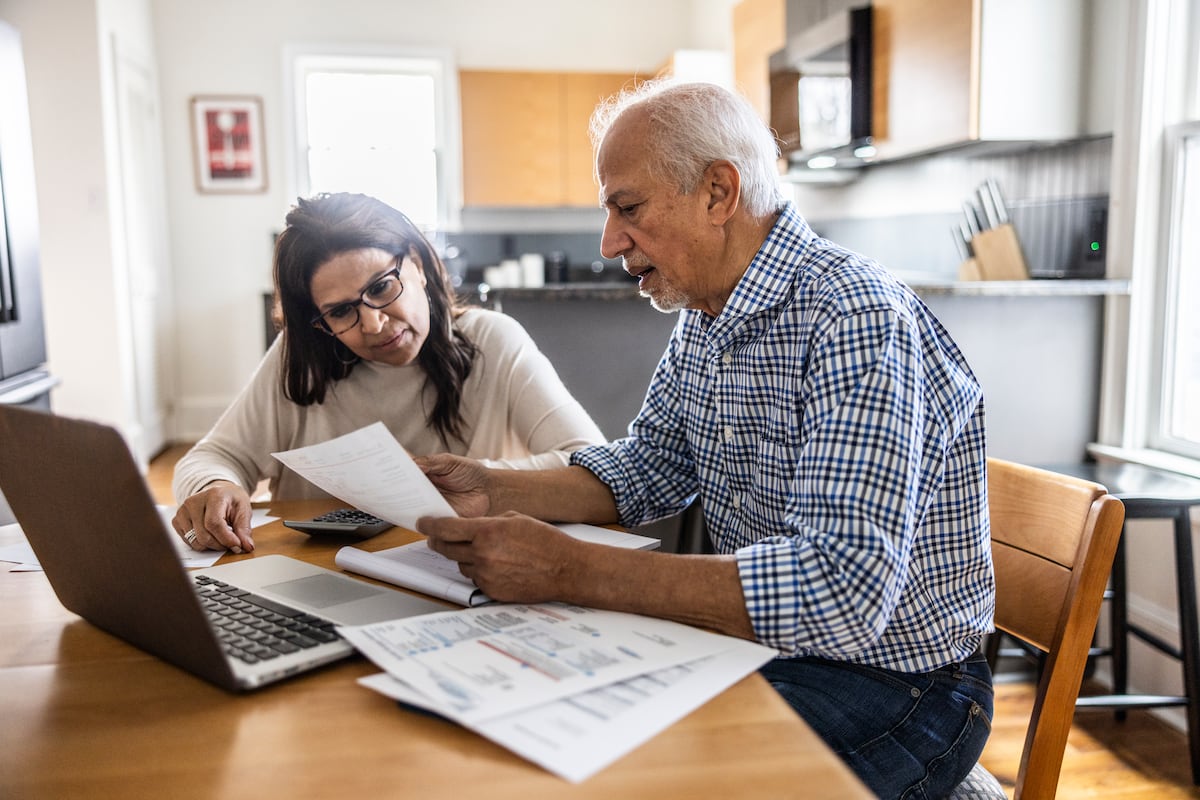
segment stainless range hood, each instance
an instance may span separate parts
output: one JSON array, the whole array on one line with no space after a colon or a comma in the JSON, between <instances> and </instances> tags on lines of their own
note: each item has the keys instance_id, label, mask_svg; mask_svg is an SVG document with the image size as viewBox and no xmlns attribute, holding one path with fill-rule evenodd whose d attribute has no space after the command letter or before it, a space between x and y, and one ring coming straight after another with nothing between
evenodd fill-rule
<instances>
[{"instance_id":1,"label":"stainless range hood","mask_svg":"<svg viewBox=\"0 0 1200 800\"><path fill-rule=\"evenodd\" d=\"M784 48L772 54L769 59L769 68L772 73L789 69L806 72L809 68L821 69L829 65L848 73L850 56L848 44L851 34L849 13L836 13L794 35L788 37Z\"/></svg>"},{"instance_id":2,"label":"stainless range hood","mask_svg":"<svg viewBox=\"0 0 1200 800\"><path fill-rule=\"evenodd\" d=\"M771 55L769 62L771 81L771 124L779 139L782 152L793 165L802 169L853 168L868 164L875 155L871 140L872 104L872 10L868 5L834 13L789 36L784 48Z\"/></svg>"}]
</instances>

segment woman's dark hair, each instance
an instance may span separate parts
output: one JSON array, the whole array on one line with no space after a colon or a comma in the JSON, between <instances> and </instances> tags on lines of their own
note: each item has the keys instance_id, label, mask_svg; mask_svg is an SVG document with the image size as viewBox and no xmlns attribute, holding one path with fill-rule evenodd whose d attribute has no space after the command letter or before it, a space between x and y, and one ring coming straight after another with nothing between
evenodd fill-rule
<instances>
[{"instance_id":1,"label":"woman's dark hair","mask_svg":"<svg viewBox=\"0 0 1200 800\"><path fill-rule=\"evenodd\" d=\"M460 411L463 388L478 348L454 329L452 322L466 310L459 304L442 261L417 227L401 212L370 196L337 192L299 200L286 216L286 227L276 238L273 264L276 324L282 331L283 362L282 389L286 398L300 405L321 404L331 384L350 375L359 359L335 337L314 328L310 321L318 312L311 295L311 282L317 268L343 252L373 247L398 256L415 252L425 275L430 312L429 331L417 359L436 391L436 400L428 419L446 443L451 436L461 440L463 421Z\"/></svg>"}]
</instances>

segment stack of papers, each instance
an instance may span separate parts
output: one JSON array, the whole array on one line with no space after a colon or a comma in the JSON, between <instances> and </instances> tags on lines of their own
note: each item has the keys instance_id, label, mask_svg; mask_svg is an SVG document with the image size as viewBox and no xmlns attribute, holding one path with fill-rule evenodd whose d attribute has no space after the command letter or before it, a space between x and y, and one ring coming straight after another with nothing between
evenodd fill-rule
<instances>
[{"instance_id":1,"label":"stack of papers","mask_svg":"<svg viewBox=\"0 0 1200 800\"><path fill-rule=\"evenodd\" d=\"M471 729L571 782L581 781L655 735L777 655L775 650L747 641L660 619L554 603L534 605L500 604L339 629L339 633L386 672L360 679L361 684L400 702L438 714Z\"/></svg>"},{"instance_id":2,"label":"stack of papers","mask_svg":"<svg viewBox=\"0 0 1200 800\"><path fill-rule=\"evenodd\" d=\"M532 605L492 604L363 626L341 627L338 632L385 672L361 679L360 684L405 704L438 714L465 726L571 782L581 781L658 733L777 655L774 649L665 620L554 603ZM323 443L273 454L282 463L336 498L411 531L421 516L456 516L447 502L380 422ZM453 564L437 567L438 555L411 545L353 559L353 547L339 553L339 566L407 586L406 579L396 576L397 561L417 559L420 571L434 575L457 570ZM467 582L467 594L455 602L471 603L473 586ZM593 529L589 535L613 536L615 532Z\"/></svg>"}]
</instances>

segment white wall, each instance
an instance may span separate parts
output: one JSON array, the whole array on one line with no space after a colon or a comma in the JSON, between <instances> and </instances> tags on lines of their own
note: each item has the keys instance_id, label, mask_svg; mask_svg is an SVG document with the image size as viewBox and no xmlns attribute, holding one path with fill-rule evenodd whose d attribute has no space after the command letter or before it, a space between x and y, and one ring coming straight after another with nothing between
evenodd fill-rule
<instances>
[{"instance_id":1,"label":"white wall","mask_svg":"<svg viewBox=\"0 0 1200 800\"><path fill-rule=\"evenodd\" d=\"M189 439L202 434L244 383L263 350L261 292L269 287L271 240L290 204L284 159L283 46L296 42L440 47L451 50L461 68L653 72L678 48L730 49L732 0L614 0L602 5L586 0L348 0L213 0L196 4L167 0L0 0L0 16L21 31L25 52L42 237L49 366L63 381L52 397L56 412L108 421L136 440L138 428L130 332L114 91L114 42L157 68L164 136L164 163L150 166L164 173L173 293L176 344L167 343L177 378L174 410L175 438ZM255 195L199 195L194 187L188 103L193 94L255 94L264 100L268 192Z\"/></svg>"},{"instance_id":2,"label":"white wall","mask_svg":"<svg viewBox=\"0 0 1200 800\"><path fill-rule=\"evenodd\" d=\"M178 379L177 434L189 439L203 432L246 380L262 352L261 292L270 286L271 237L295 197L289 197L285 144L282 50L288 44L360 44L450 48L459 68L483 68L654 72L676 48L729 48L732 0L614 0L601 4L586 0L417 0L344 0L335 4L321 0L212 0L203 3L151 0L164 117L166 169L178 326ZM188 114L189 97L198 94L248 94L263 97L268 192L243 196L200 195L194 188Z\"/></svg>"},{"instance_id":3,"label":"white wall","mask_svg":"<svg viewBox=\"0 0 1200 800\"><path fill-rule=\"evenodd\" d=\"M51 397L57 412L100 419L125 428L135 423L129 394L130 358L125 344L124 294L117 242L112 233L119 200L111 172L115 155L112 106L112 41L116 38L152 53L147 0L54 0L0 0L0 15L21 33L26 66L38 197L49 367L63 382Z\"/></svg>"}]
</instances>

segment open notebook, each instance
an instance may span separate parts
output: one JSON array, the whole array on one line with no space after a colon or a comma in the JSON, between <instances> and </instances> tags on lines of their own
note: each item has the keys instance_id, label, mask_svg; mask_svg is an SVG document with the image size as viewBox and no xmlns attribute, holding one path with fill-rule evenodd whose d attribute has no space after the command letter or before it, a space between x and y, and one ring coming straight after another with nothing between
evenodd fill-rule
<instances>
[{"instance_id":1,"label":"open notebook","mask_svg":"<svg viewBox=\"0 0 1200 800\"><path fill-rule=\"evenodd\" d=\"M469 607L488 603L492 600L459 571L457 563L429 548L423 539L408 544L373 552L352 546L342 547L335 556L335 563L343 569ZM556 526L575 539L618 547L636 549L657 549L661 543L658 539L592 525L569 523Z\"/></svg>"}]
</instances>

